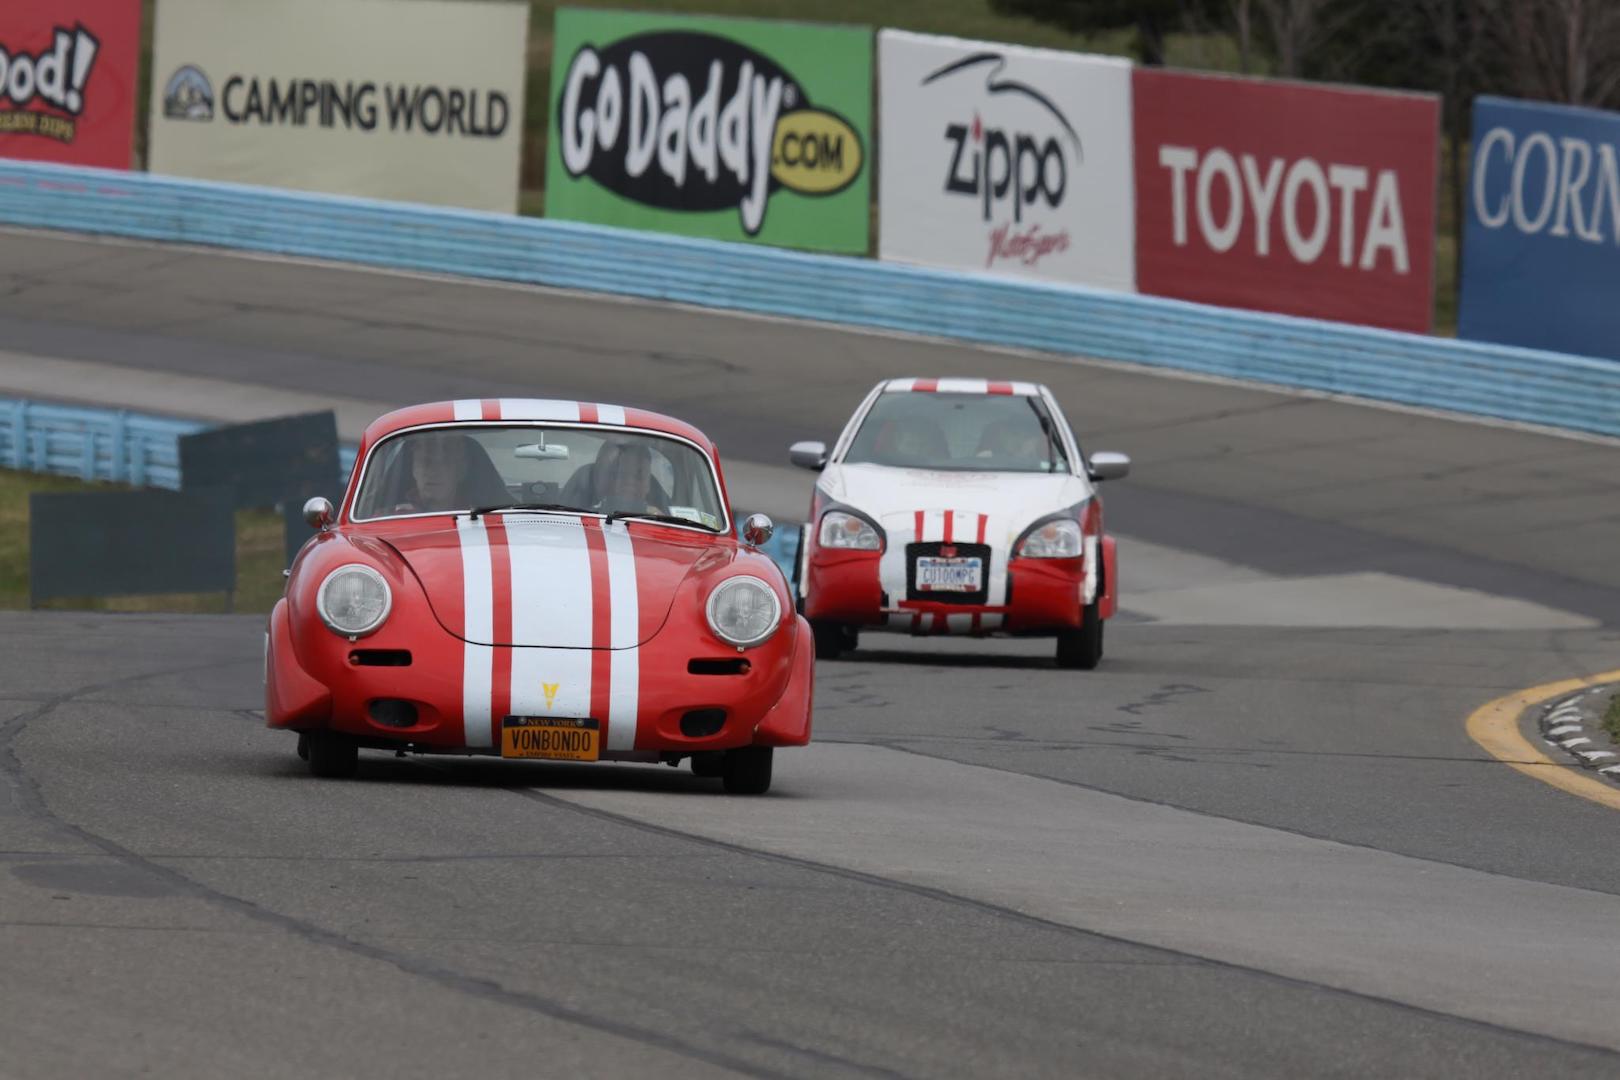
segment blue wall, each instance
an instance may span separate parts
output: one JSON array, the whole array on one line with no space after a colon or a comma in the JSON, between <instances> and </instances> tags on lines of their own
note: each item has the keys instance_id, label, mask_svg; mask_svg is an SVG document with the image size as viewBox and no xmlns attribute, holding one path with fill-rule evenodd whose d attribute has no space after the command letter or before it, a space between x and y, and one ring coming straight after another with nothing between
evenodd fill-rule
<instances>
[{"instance_id":1,"label":"blue wall","mask_svg":"<svg viewBox=\"0 0 1620 1080\"><path fill-rule=\"evenodd\" d=\"M1466 338L1620 359L1620 113L1485 97L1474 104L1472 160L1467 191L1459 333Z\"/></svg>"}]
</instances>

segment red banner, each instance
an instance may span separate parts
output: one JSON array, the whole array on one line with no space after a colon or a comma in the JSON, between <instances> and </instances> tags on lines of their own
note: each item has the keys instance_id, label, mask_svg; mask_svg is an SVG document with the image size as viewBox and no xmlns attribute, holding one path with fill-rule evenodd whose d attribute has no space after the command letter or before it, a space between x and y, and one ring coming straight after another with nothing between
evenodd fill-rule
<instances>
[{"instance_id":1,"label":"red banner","mask_svg":"<svg viewBox=\"0 0 1620 1080\"><path fill-rule=\"evenodd\" d=\"M131 164L141 12L140 0L3 0L0 4L0 156L126 169Z\"/></svg>"},{"instance_id":2,"label":"red banner","mask_svg":"<svg viewBox=\"0 0 1620 1080\"><path fill-rule=\"evenodd\" d=\"M1142 292L1203 302L1426 332L1432 320L1439 100L1429 95L1350 90L1264 80L1138 70L1133 77L1138 286Z\"/></svg>"}]
</instances>

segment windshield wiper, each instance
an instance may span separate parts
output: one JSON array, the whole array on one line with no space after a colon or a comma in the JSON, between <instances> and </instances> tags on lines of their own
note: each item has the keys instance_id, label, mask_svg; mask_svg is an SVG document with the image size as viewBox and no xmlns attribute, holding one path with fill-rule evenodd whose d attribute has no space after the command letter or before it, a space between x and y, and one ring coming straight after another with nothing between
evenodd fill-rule
<instances>
[{"instance_id":1,"label":"windshield wiper","mask_svg":"<svg viewBox=\"0 0 1620 1080\"><path fill-rule=\"evenodd\" d=\"M498 511L556 512L567 513L589 513L582 508L572 505L549 502L509 502L486 505L467 511L469 517L473 519Z\"/></svg>"},{"instance_id":2,"label":"windshield wiper","mask_svg":"<svg viewBox=\"0 0 1620 1080\"><path fill-rule=\"evenodd\" d=\"M604 524L629 519L650 521L660 523L688 526L701 528L707 531L718 532L718 529L712 529L703 522L690 518L657 513L639 513L623 511L616 511L604 515Z\"/></svg>"}]
</instances>

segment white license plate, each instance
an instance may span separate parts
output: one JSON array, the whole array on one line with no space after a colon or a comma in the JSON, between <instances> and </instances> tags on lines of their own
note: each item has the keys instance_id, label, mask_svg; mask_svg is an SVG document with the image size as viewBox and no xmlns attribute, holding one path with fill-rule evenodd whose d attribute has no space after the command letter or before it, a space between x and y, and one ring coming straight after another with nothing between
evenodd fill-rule
<instances>
[{"instance_id":1,"label":"white license plate","mask_svg":"<svg viewBox=\"0 0 1620 1080\"><path fill-rule=\"evenodd\" d=\"M916 560L915 587L918 592L982 592L982 559L978 557L960 557L952 558L919 556Z\"/></svg>"}]
</instances>

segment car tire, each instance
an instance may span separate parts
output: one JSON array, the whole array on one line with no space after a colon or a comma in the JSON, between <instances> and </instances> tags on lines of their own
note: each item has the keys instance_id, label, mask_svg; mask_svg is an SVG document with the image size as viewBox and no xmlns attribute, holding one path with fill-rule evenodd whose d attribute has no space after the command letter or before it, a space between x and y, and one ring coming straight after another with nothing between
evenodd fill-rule
<instances>
[{"instance_id":1,"label":"car tire","mask_svg":"<svg viewBox=\"0 0 1620 1080\"><path fill-rule=\"evenodd\" d=\"M762 795L769 790L772 778L773 749L769 747L745 747L724 752L722 760L722 777L724 789L729 795Z\"/></svg>"},{"instance_id":2,"label":"car tire","mask_svg":"<svg viewBox=\"0 0 1620 1080\"><path fill-rule=\"evenodd\" d=\"M723 776L724 766L724 754L720 752L696 752L690 756L690 767L694 776L702 778L719 778Z\"/></svg>"},{"instance_id":3,"label":"car tire","mask_svg":"<svg viewBox=\"0 0 1620 1080\"><path fill-rule=\"evenodd\" d=\"M309 741L309 736L307 732L300 732L297 739L296 754L303 761L308 762L310 756L308 747Z\"/></svg>"},{"instance_id":4,"label":"car tire","mask_svg":"<svg viewBox=\"0 0 1620 1080\"><path fill-rule=\"evenodd\" d=\"M842 654L855 648L858 640L856 630L840 624L817 621L811 623L814 636L815 656L817 660L830 660L839 658Z\"/></svg>"},{"instance_id":5,"label":"car tire","mask_svg":"<svg viewBox=\"0 0 1620 1080\"><path fill-rule=\"evenodd\" d=\"M1094 602L1084 609L1084 621L1081 629L1061 631L1057 637L1056 658L1058 666L1066 669L1093 670L1098 666L1103 654L1104 624L1099 612L1099 605Z\"/></svg>"},{"instance_id":6,"label":"car tire","mask_svg":"<svg viewBox=\"0 0 1620 1080\"><path fill-rule=\"evenodd\" d=\"M354 740L333 732L318 731L308 733L308 762L311 775L324 778L350 778L356 774L358 763L358 745Z\"/></svg>"}]
</instances>

